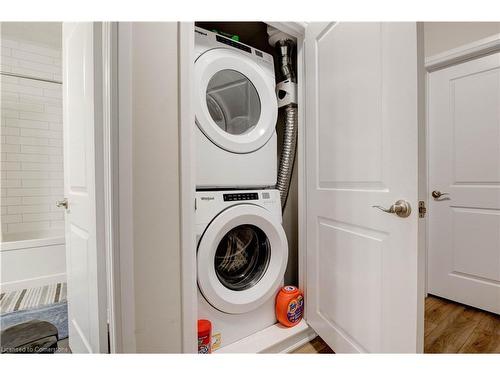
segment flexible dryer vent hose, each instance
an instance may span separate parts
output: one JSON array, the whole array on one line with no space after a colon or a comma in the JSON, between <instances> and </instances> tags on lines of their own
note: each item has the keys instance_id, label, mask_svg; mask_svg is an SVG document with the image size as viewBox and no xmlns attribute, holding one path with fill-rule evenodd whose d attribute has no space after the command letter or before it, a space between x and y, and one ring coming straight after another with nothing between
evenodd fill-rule
<instances>
[{"instance_id":1,"label":"flexible dryer vent hose","mask_svg":"<svg viewBox=\"0 0 500 375\"><path fill-rule=\"evenodd\" d=\"M280 158L277 181L277 186L276 186L280 193L282 210L284 210L286 204L290 186L294 163L296 150L297 138L297 107L291 104L290 104L285 107L285 125L283 139L283 143Z\"/></svg>"},{"instance_id":2,"label":"flexible dryer vent hose","mask_svg":"<svg viewBox=\"0 0 500 375\"><path fill-rule=\"evenodd\" d=\"M295 157L297 140L297 108L296 103L291 103L284 106L285 115L285 119L282 150L281 151L276 188L280 191L282 209L284 212L291 182ZM296 82L296 76L293 69L292 58L292 52L295 47L295 43L289 39L281 39L276 41L275 48L278 56L281 74L284 81Z\"/></svg>"},{"instance_id":3,"label":"flexible dryer vent hose","mask_svg":"<svg viewBox=\"0 0 500 375\"><path fill-rule=\"evenodd\" d=\"M276 43L275 47L279 56L280 62L281 73L284 79L288 79L296 83L296 76L293 70L292 59L292 52L294 49L295 45L293 41L289 39L282 39Z\"/></svg>"}]
</instances>

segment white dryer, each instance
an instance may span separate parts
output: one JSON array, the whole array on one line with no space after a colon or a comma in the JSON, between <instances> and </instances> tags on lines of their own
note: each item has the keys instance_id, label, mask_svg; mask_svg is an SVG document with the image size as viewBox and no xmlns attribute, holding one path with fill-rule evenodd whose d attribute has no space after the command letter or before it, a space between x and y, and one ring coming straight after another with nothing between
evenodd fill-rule
<instances>
[{"instance_id":1,"label":"white dryer","mask_svg":"<svg viewBox=\"0 0 500 375\"><path fill-rule=\"evenodd\" d=\"M197 252L198 318L211 320L215 349L235 342L276 323L275 312L275 296L282 285L288 258L288 244L281 222L280 196L277 190L247 190L243 191L197 191L196 196Z\"/></svg>"},{"instance_id":2,"label":"white dryer","mask_svg":"<svg viewBox=\"0 0 500 375\"><path fill-rule=\"evenodd\" d=\"M250 188L275 186L277 178L277 145L276 124L278 107L275 86L274 65L272 56L249 46L218 34L196 27L195 32L194 99L194 107L196 122L196 184L198 189L209 188Z\"/></svg>"}]
</instances>

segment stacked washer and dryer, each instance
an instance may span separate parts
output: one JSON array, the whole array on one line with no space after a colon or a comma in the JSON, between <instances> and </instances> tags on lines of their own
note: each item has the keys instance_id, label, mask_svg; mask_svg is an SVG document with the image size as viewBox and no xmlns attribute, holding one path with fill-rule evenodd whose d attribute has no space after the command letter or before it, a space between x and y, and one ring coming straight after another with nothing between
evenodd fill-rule
<instances>
[{"instance_id":1,"label":"stacked washer and dryer","mask_svg":"<svg viewBox=\"0 0 500 375\"><path fill-rule=\"evenodd\" d=\"M213 349L226 346L276 323L274 303L276 295L282 285L288 258L288 243L282 224L280 192L275 189L277 181L277 144L276 125L278 108L273 59L271 55L227 37L195 27L195 65L196 165L196 223L197 245L198 318L212 321Z\"/></svg>"}]
</instances>

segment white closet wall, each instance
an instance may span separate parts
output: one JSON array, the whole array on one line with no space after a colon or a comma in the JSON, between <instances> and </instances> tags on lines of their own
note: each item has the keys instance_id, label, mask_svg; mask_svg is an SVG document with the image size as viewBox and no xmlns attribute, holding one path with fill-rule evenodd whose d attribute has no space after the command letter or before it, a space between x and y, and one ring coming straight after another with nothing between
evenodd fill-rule
<instances>
[{"instance_id":1,"label":"white closet wall","mask_svg":"<svg viewBox=\"0 0 500 375\"><path fill-rule=\"evenodd\" d=\"M135 297L132 301L135 312L135 350L140 353L180 353L182 349L181 320L181 282L179 156L178 67L178 24L173 22L147 23L119 24L119 38L131 37L127 42L130 53L125 62L121 59L119 69L129 69L130 87L127 91L130 107L122 110L130 110L131 134L132 201L133 275L122 276L132 279ZM128 28L129 33L122 33L122 27Z\"/></svg>"},{"instance_id":2,"label":"white closet wall","mask_svg":"<svg viewBox=\"0 0 500 375\"><path fill-rule=\"evenodd\" d=\"M500 22L424 22L425 44L425 56L429 57L477 40L485 38L494 34L500 33Z\"/></svg>"}]
</instances>

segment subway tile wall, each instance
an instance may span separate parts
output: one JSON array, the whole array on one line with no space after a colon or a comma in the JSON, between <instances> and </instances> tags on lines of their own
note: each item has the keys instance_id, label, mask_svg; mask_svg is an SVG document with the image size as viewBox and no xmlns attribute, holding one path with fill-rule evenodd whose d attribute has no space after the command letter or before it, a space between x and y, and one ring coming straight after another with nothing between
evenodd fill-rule
<instances>
[{"instance_id":1,"label":"subway tile wall","mask_svg":"<svg viewBox=\"0 0 500 375\"><path fill-rule=\"evenodd\" d=\"M62 232L64 225L64 210L55 206L55 201L63 198L62 100L62 85L46 82L2 75L1 80L1 157L1 212L2 236L7 237L10 233L33 232L45 233ZM61 64L62 60L60 50L19 40L8 39L4 37L1 41L0 69L4 72L8 72L48 79L61 80L62 72Z\"/></svg>"}]
</instances>

